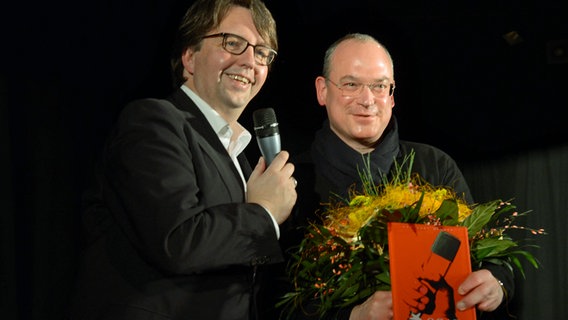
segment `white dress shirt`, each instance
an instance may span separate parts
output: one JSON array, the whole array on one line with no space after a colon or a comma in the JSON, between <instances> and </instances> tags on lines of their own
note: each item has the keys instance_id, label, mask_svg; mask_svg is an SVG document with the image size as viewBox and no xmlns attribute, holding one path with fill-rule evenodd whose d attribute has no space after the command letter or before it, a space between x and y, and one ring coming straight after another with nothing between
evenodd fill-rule
<instances>
[{"instance_id":1,"label":"white dress shirt","mask_svg":"<svg viewBox=\"0 0 568 320\"><path fill-rule=\"evenodd\" d=\"M234 133L225 119L222 118L218 112L209 105L187 86L182 85L181 88L197 106L204 115L208 122L216 133L225 148L230 156L240 175L244 186L245 194L247 191L247 186L245 178L237 158L244 150L252 140L252 136L250 132L240 124L237 121L236 125L240 130L240 132L236 139L232 141L231 139ZM280 235L280 232L278 224L274 217L269 212L266 208L264 208L274 223L277 239Z\"/></svg>"}]
</instances>

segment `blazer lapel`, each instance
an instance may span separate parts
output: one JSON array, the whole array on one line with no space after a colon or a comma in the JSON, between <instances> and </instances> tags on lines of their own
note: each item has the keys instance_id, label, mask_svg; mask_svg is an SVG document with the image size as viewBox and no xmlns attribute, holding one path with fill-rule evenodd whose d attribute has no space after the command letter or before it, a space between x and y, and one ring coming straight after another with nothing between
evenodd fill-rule
<instances>
[{"instance_id":1,"label":"blazer lapel","mask_svg":"<svg viewBox=\"0 0 568 320\"><path fill-rule=\"evenodd\" d=\"M248 160L244 152L242 152L237 158L241 167L241 169L246 180L249 178L252 172L252 169Z\"/></svg>"},{"instance_id":2,"label":"blazer lapel","mask_svg":"<svg viewBox=\"0 0 568 320\"><path fill-rule=\"evenodd\" d=\"M190 127L198 133L203 138L198 142L204 151L209 154L222 178L231 191L231 198L241 202L244 198L244 187L239 173L232 160L216 134L203 114L191 99L179 88L167 99L181 110L186 112L190 115L187 120L190 124ZM251 170L247 160L243 152L238 158L246 178L250 175Z\"/></svg>"}]
</instances>

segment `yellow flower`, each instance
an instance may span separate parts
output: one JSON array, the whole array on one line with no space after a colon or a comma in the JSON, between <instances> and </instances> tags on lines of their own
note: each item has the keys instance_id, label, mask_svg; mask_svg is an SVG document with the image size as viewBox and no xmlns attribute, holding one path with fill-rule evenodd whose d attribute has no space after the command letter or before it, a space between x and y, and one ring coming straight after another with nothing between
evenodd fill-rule
<instances>
[{"instance_id":1,"label":"yellow flower","mask_svg":"<svg viewBox=\"0 0 568 320\"><path fill-rule=\"evenodd\" d=\"M340 201L328 204L323 219L323 225L313 224L299 247L299 251L289 269L292 276L295 290L284 296L281 303L291 310L303 308L304 301L318 300L317 315L324 315L331 308L348 306L354 298L361 299L360 292L371 292L390 289L389 254L387 231L388 222L395 221L411 223L459 225L467 227L470 239L470 254L473 264L498 259L512 270L516 266L524 274L518 258L525 257L534 267L538 267L538 262L531 253L518 248L518 243L505 232L510 229L523 229L535 234L545 234L544 229L533 229L513 224L514 219L520 215L510 203L499 200L470 206L449 187L436 187L421 179L419 175L408 174L401 166L396 166L392 181L383 180L381 185L374 187L368 166L362 175L363 189L362 195L351 192L348 203ZM415 154L411 153L409 167Z\"/></svg>"},{"instance_id":2,"label":"yellow flower","mask_svg":"<svg viewBox=\"0 0 568 320\"><path fill-rule=\"evenodd\" d=\"M415 183L409 182L410 183L387 184L384 188L383 192L377 195L353 195L348 206L338 206L334 208L329 208L327 212L327 221L326 225L329 229L337 231L338 235L348 242L356 240L357 232L371 220L379 212L383 209L390 210L398 209L414 205L422 198L422 204L419 210L419 216L422 218L428 217L437 211L445 200L453 199L457 201L458 207L458 221L462 222L465 218L471 214L472 210L462 199L458 198L454 192L446 188L436 188L428 184L419 185Z\"/></svg>"}]
</instances>

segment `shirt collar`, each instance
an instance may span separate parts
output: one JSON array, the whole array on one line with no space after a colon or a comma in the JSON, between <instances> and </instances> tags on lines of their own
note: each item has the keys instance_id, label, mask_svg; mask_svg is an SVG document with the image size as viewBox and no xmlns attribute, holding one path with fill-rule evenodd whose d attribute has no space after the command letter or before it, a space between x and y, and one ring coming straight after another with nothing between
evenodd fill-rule
<instances>
[{"instance_id":1,"label":"shirt collar","mask_svg":"<svg viewBox=\"0 0 568 320\"><path fill-rule=\"evenodd\" d=\"M233 157L240 154L252 140L252 136L250 132L239 123L237 121L236 125L241 129L235 145L230 145L230 139L233 135L233 131L230 127L226 120L221 117L220 114L188 87L182 84L181 88L192 100L203 114L225 147Z\"/></svg>"}]
</instances>

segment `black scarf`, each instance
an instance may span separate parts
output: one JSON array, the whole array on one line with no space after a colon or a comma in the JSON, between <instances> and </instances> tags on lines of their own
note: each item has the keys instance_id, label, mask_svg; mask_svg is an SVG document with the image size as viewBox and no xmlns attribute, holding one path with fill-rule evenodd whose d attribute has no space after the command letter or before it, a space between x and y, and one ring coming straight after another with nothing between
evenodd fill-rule
<instances>
[{"instance_id":1,"label":"black scarf","mask_svg":"<svg viewBox=\"0 0 568 320\"><path fill-rule=\"evenodd\" d=\"M399 141L397 123L394 115L385 131L373 151L367 154L362 155L358 152L347 145L332 131L329 124L329 120L325 121L322 128L316 133L314 142L311 148L311 153L318 175L323 178L325 186L328 190L327 195L333 194L338 195L343 199L347 199L350 190L354 189L361 192L361 181L360 172L365 170L364 158L370 157L370 167L373 178L375 184L381 183L383 174L388 174L395 159L399 151Z\"/></svg>"}]
</instances>

